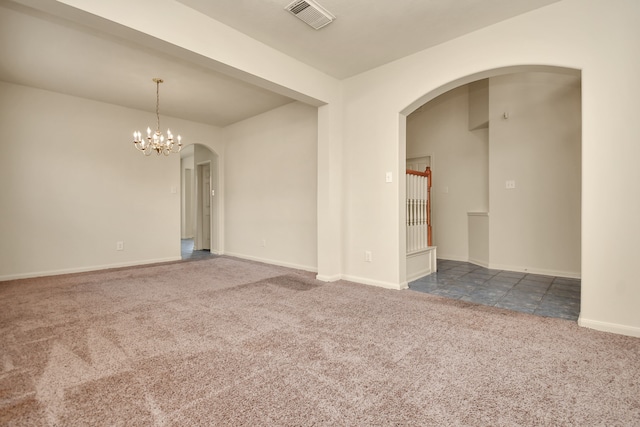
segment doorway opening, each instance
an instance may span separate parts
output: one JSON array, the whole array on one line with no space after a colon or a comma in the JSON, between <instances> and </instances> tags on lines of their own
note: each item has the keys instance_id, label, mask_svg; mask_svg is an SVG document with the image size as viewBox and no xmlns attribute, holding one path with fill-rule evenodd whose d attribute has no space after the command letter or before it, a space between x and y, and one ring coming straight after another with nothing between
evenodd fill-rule
<instances>
[{"instance_id":1,"label":"doorway opening","mask_svg":"<svg viewBox=\"0 0 640 427\"><path fill-rule=\"evenodd\" d=\"M580 305L581 245L581 77L579 71L549 67L524 67L520 69L494 70L454 82L425 96L422 104L417 101L406 113L405 157L408 163L428 154L437 157L439 165L431 167L433 174L432 205L434 245L438 252L437 273L416 280L407 276L411 288L444 296L536 314L577 320Z\"/></svg>"},{"instance_id":2,"label":"doorway opening","mask_svg":"<svg viewBox=\"0 0 640 427\"><path fill-rule=\"evenodd\" d=\"M221 252L219 233L220 228L219 197L219 178L218 157L216 153L202 144L194 144L184 148L181 152L181 178L182 182L181 213L181 249L182 259L195 259L208 258Z\"/></svg>"},{"instance_id":3,"label":"doorway opening","mask_svg":"<svg viewBox=\"0 0 640 427\"><path fill-rule=\"evenodd\" d=\"M206 162L197 164L196 189L196 230L194 242L194 248L197 250L202 250L211 251L211 212L212 198L215 194L211 190L211 161Z\"/></svg>"}]
</instances>

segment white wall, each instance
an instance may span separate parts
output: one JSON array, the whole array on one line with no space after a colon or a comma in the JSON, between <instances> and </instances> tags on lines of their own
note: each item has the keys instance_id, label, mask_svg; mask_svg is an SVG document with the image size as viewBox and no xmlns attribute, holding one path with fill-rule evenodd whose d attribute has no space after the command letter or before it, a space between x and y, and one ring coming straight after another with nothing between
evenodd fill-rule
<instances>
[{"instance_id":1,"label":"white wall","mask_svg":"<svg viewBox=\"0 0 640 427\"><path fill-rule=\"evenodd\" d=\"M180 171L179 156L146 157L135 150L131 141L133 130L141 129L156 120L153 114L45 91L0 82L0 125L5 143L0 161L0 179L4 184L0 193L1 216L0 229L0 279L23 277L180 259ZM164 122L172 128L180 130L185 139L215 143L219 131L215 128L165 116ZM124 241L124 251L116 251L116 241Z\"/></svg>"},{"instance_id":2,"label":"white wall","mask_svg":"<svg viewBox=\"0 0 640 427\"><path fill-rule=\"evenodd\" d=\"M528 65L567 67L582 71L582 240L581 251L582 287L580 325L640 336L640 287L635 269L640 233L640 198L634 197L633 184L640 181L640 170L635 163L640 156L639 131L636 125L640 87L640 54L638 50L640 3L634 0L565 0L483 29L346 80L344 93L345 191L344 275L372 283L402 287L405 280L404 257L403 212L400 208L404 196L403 183L387 184L383 180L387 171L401 173L406 154L404 116L434 97L461 84L498 74L532 69ZM375 257L373 263L364 263L364 250L371 250Z\"/></svg>"},{"instance_id":3,"label":"white wall","mask_svg":"<svg viewBox=\"0 0 640 427\"><path fill-rule=\"evenodd\" d=\"M433 245L437 246L438 258L468 261L468 244L467 213L473 211L488 212L489 197L488 193L489 159L488 133L486 129L469 131L469 107L468 84L450 91L429 102L407 118L407 158L432 155L432 213Z\"/></svg>"},{"instance_id":4,"label":"white wall","mask_svg":"<svg viewBox=\"0 0 640 427\"><path fill-rule=\"evenodd\" d=\"M225 154L225 224L226 254L314 271L317 267L317 108L294 102L274 110L232 125L225 128L226 149Z\"/></svg>"},{"instance_id":5,"label":"white wall","mask_svg":"<svg viewBox=\"0 0 640 427\"><path fill-rule=\"evenodd\" d=\"M580 78L576 76L547 73L517 73L490 78L489 94L490 126L490 267L569 277L580 277L581 215L581 123ZM506 180L515 180L516 189L506 189ZM508 119L503 118L504 113L508 113Z\"/></svg>"}]
</instances>

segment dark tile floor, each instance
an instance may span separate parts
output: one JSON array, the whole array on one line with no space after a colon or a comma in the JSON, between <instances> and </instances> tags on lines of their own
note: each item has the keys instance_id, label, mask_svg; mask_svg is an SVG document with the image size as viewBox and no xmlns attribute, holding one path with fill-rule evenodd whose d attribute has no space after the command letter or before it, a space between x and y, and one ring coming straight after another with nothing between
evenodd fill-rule
<instances>
[{"instance_id":1,"label":"dark tile floor","mask_svg":"<svg viewBox=\"0 0 640 427\"><path fill-rule=\"evenodd\" d=\"M194 250L194 239L181 239L181 254L182 260L194 260L199 259L212 258L216 256L208 250Z\"/></svg>"},{"instance_id":2,"label":"dark tile floor","mask_svg":"<svg viewBox=\"0 0 640 427\"><path fill-rule=\"evenodd\" d=\"M470 263L446 260L438 260L438 272L409 283L410 289L451 298L543 316L577 320L580 310L580 279L574 279L488 269Z\"/></svg>"}]
</instances>

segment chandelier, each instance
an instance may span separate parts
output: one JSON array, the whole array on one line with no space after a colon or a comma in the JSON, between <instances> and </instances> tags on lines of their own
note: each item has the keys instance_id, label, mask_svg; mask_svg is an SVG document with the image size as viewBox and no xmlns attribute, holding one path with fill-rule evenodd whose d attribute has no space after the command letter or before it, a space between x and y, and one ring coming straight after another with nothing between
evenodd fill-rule
<instances>
[{"instance_id":1,"label":"chandelier","mask_svg":"<svg viewBox=\"0 0 640 427\"><path fill-rule=\"evenodd\" d=\"M177 146L175 143L174 138L170 130L167 128L167 136L165 137L160 130L159 101L159 84L164 82L159 78L154 78L153 81L157 84L156 93L157 97L156 104L156 108L157 124L156 131L152 133L152 131L148 126L146 138L142 138L141 132L137 131L133 133L133 142L135 146L139 151L143 152L145 156L150 156L154 151L158 155L163 154L167 156L171 153L177 153L182 149L181 136L177 135Z\"/></svg>"}]
</instances>

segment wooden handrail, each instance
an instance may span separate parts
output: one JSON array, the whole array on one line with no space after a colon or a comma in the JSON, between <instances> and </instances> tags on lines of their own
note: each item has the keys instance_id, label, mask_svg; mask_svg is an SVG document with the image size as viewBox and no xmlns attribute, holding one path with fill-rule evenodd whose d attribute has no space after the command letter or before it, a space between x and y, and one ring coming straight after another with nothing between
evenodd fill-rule
<instances>
[{"instance_id":1,"label":"wooden handrail","mask_svg":"<svg viewBox=\"0 0 640 427\"><path fill-rule=\"evenodd\" d=\"M431 176L431 172L430 167L427 167L425 171L423 172L421 172L409 169L406 169L406 173L409 174L427 177L430 178Z\"/></svg>"}]
</instances>

